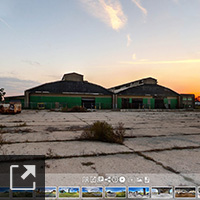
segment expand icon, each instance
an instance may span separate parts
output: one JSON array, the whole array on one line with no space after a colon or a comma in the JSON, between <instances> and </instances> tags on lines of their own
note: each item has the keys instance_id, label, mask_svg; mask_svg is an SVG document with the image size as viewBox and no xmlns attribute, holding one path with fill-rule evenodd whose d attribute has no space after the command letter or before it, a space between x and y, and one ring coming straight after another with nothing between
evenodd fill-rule
<instances>
[{"instance_id":1,"label":"expand icon","mask_svg":"<svg viewBox=\"0 0 200 200\"><path fill-rule=\"evenodd\" d=\"M33 182L33 187L13 187L13 169L15 168L19 168L19 165L11 165L10 168L10 189L13 190L35 190L36 188L36 182ZM21 175L22 180L25 180L28 176L32 174L34 178L35 177L36 179L36 166L34 165L24 165L23 165L25 169L26 167L26 171L25 173Z\"/></svg>"}]
</instances>

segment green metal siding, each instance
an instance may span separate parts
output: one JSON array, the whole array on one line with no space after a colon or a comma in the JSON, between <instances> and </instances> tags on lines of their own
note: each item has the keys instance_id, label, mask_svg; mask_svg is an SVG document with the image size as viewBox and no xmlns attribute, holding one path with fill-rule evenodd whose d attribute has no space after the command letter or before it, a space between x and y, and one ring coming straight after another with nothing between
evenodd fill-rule
<instances>
[{"instance_id":1,"label":"green metal siding","mask_svg":"<svg viewBox=\"0 0 200 200\"><path fill-rule=\"evenodd\" d=\"M38 103L44 103L46 109L51 109L55 108L55 103L59 103L62 107L66 107L71 108L75 106L82 106L82 97L67 97L49 96L30 96L30 108L34 108L32 109L38 108ZM97 109L111 109L112 107L112 98L110 97L96 97L95 100L95 104Z\"/></svg>"},{"instance_id":2,"label":"green metal siding","mask_svg":"<svg viewBox=\"0 0 200 200\"><path fill-rule=\"evenodd\" d=\"M148 99L144 98L143 99L143 108L149 108L148 101Z\"/></svg>"},{"instance_id":3,"label":"green metal siding","mask_svg":"<svg viewBox=\"0 0 200 200\"><path fill-rule=\"evenodd\" d=\"M9 103L13 100L17 100L21 102L22 106L23 109L24 105L24 99L20 99L16 98L17 99L6 97L5 99L5 103Z\"/></svg>"},{"instance_id":4,"label":"green metal siding","mask_svg":"<svg viewBox=\"0 0 200 200\"><path fill-rule=\"evenodd\" d=\"M165 98L164 100L164 104L167 105L171 104L169 105L171 106L167 106L171 109L176 109L177 107L178 102L177 99L169 99Z\"/></svg>"},{"instance_id":5,"label":"green metal siding","mask_svg":"<svg viewBox=\"0 0 200 200\"><path fill-rule=\"evenodd\" d=\"M155 99L152 98L150 101L151 104L150 107L152 109L156 108L155 107Z\"/></svg>"},{"instance_id":6,"label":"green metal siding","mask_svg":"<svg viewBox=\"0 0 200 200\"><path fill-rule=\"evenodd\" d=\"M55 108L55 103L57 102L61 104L63 108L64 107L72 108L74 106L81 106L81 97L64 97L48 96L30 96L30 108L37 108L39 102L40 103L45 103L45 108L48 109Z\"/></svg>"},{"instance_id":7,"label":"green metal siding","mask_svg":"<svg viewBox=\"0 0 200 200\"><path fill-rule=\"evenodd\" d=\"M97 109L111 109L112 107L112 98L110 97L96 97L95 100L95 104Z\"/></svg>"},{"instance_id":8,"label":"green metal siding","mask_svg":"<svg viewBox=\"0 0 200 200\"><path fill-rule=\"evenodd\" d=\"M178 104L178 103L177 99L171 99L171 107L172 109L176 109Z\"/></svg>"},{"instance_id":9,"label":"green metal siding","mask_svg":"<svg viewBox=\"0 0 200 200\"><path fill-rule=\"evenodd\" d=\"M122 98L117 98L117 105L118 109L121 109L122 105Z\"/></svg>"}]
</instances>

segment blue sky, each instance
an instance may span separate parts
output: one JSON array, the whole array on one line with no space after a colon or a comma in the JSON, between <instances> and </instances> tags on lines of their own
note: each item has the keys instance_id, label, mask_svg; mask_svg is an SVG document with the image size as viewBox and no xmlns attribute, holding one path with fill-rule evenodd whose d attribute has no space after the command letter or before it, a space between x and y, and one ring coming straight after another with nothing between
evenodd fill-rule
<instances>
[{"instance_id":1,"label":"blue sky","mask_svg":"<svg viewBox=\"0 0 200 200\"><path fill-rule=\"evenodd\" d=\"M59 193L61 190L65 190L67 192L70 188L70 192L73 193L79 192L79 188L75 187L59 187Z\"/></svg>"},{"instance_id":2,"label":"blue sky","mask_svg":"<svg viewBox=\"0 0 200 200\"><path fill-rule=\"evenodd\" d=\"M126 191L126 187L107 187L105 188L106 192L110 191L113 192L119 192Z\"/></svg>"},{"instance_id":3,"label":"blue sky","mask_svg":"<svg viewBox=\"0 0 200 200\"><path fill-rule=\"evenodd\" d=\"M83 193L87 192L91 193L92 192L103 192L103 188L101 187L82 187L82 192L85 192Z\"/></svg>"},{"instance_id":4,"label":"blue sky","mask_svg":"<svg viewBox=\"0 0 200 200\"><path fill-rule=\"evenodd\" d=\"M143 192L143 187L129 187L129 191L132 192L138 191L139 192ZM149 187L145 187L147 193L148 191L149 193Z\"/></svg>"},{"instance_id":5,"label":"blue sky","mask_svg":"<svg viewBox=\"0 0 200 200\"><path fill-rule=\"evenodd\" d=\"M198 83L199 79L200 51L200 29L199 25L200 17L200 0L94 0L22 0L0 0L0 42L1 46L0 51L0 66L1 70L0 79L0 87L4 87L8 95L12 95L23 94L24 90L42 83L60 80L64 73L75 71L84 75L86 80L99 84L105 87L109 87L146 77L151 76L158 79L158 83L171 88L180 93L193 93L200 95ZM15 85L16 81L19 83L18 87L13 89L12 85Z\"/></svg>"}]
</instances>

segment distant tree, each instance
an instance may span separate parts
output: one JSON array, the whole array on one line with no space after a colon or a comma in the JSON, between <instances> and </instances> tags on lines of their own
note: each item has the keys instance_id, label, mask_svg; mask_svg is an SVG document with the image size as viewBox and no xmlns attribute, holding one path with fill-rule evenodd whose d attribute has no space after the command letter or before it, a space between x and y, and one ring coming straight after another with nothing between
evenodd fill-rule
<instances>
[{"instance_id":1,"label":"distant tree","mask_svg":"<svg viewBox=\"0 0 200 200\"><path fill-rule=\"evenodd\" d=\"M195 98L195 102L196 101L200 102L200 96L199 96Z\"/></svg>"},{"instance_id":2,"label":"distant tree","mask_svg":"<svg viewBox=\"0 0 200 200\"><path fill-rule=\"evenodd\" d=\"M6 93L5 91L4 93L4 88L1 88L0 91L0 101L4 101L5 100L4 97Z\"/></svg>"}]
</instances>

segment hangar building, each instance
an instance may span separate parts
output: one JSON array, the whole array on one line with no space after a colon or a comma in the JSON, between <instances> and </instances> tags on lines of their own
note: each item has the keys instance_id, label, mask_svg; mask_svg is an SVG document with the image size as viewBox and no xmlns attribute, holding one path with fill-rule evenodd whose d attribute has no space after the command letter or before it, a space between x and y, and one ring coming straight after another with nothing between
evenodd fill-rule
<instances>
[{"instance_id":1,"label":"hangar building","mask_svg":"<svg viewBox=\"0 0 200 200\"><path fill-rule=\"evenodd\" d=\"M40 108L40 105L47 109L62 108L66 107L71 108L75 106L82 106L86 108L107 109L165 109L188 108L194 108L194 95L190 94L180 94L166 87L162 86L158 84L156 79L151 77L146 78L124 84L120 85L107 89L99 85L94 84L84 80L83 75L76 73L68 73L63 76L61 80L53 82L43 84L33 88L26 90L24 96L9 97L5 98L7 102L15 99L21 101L24 108L29 108L33 109Z\"/></svg>"},{"instance_id":2,"label":"hangar building","mask_svg":"<svg viewBox=\"0 0 200 200\"><path fill-rule=\"evenodd\" d=\"M108 109L112 109L112 92L98 85L83 80L83 75L75 73L70 73L63 76L62 80L48 83L32 88L25 91L25 108L37 108L40 103L45 104L45 108L49 109L62 107L66 107L70 108L76 106L82 106L87 108Z\"/></svg>"},{"instance_id":3,"label":"hangar building","mask_svg":"<svg viewBox=\"0 0 200 200\"><path fill-rule=\"evenodd\" d=\"M174 91L170 89L163 86L157 84L157 80L153 78L149 77L132 82L117 86L113 87L108 90L112 91L115 95L114 96L115 108L126 109L136 109L140 108L155 109L165 109L163 108L171 109L180 108L180 95Z\"/></svg>"}]
</instances>

